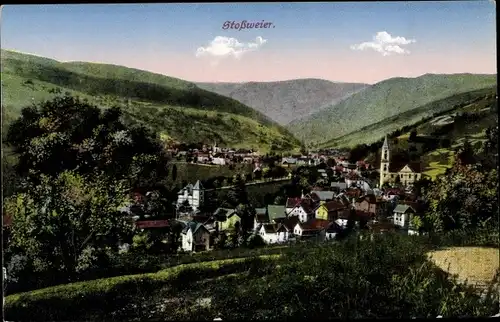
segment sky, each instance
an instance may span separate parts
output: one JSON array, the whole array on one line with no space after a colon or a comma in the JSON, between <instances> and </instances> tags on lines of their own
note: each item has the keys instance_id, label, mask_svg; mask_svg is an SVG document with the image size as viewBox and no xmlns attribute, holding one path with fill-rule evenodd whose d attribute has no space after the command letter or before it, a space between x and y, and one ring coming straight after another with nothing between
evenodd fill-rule
<instances>
[{"instance_id":1,"label":"sky","mask_svg":"<svg viewBox=\"0 0 500 322\"><path fill-rule=\"evenodd\" d=\"M341 82L375 83L393 77L415 77L428 73L496 73L496 40L495 3L490 0L466 1L362 2L296 3L127 4L29 5L2 5L0 23L1 47L64 61L84 61L119 65L146 70L191 81L210 82L274 81L302 78L317 78Z\"/></svg>"}]
</instances>

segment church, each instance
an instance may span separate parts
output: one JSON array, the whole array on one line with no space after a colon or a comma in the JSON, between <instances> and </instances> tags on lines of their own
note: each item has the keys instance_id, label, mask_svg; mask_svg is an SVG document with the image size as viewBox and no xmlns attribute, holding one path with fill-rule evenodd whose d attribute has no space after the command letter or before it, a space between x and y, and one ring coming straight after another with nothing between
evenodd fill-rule
<instances>
[{"instance_id":1,"label":"church","mask_svg":"<svg viewBox=\"0 0 500 322\"><path fill-rule=\"evenodd\" d=\"M409 186L420 179L422 175L421 172L420 162L413 162L401 164L398 164L390 161L390 156L391 152L386 134L381 153L380 174L380 178L379 187L382 187L384 183L388 183L395 182L398 177L401 183L405 186Z\"/></svg>"}]
</instances>

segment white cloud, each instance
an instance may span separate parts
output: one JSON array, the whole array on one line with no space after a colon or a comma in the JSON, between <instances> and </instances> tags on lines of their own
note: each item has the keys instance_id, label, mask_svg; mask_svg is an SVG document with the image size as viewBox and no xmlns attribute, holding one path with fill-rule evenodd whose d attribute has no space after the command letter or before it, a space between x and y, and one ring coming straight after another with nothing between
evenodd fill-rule
<instances>
[{"instance_id":1,"label":"white cloud","mask_svg":"<svg viewBox=\"0 0 500 322\"><path fill-rule=\"evenodd\" d=\"M244 54L250 51L254 51L258 49L268 41L261 37L257 37L254 42L243 43L234 38L227 37L221 36L217 36L212 40L208 46L204 47L199 47L196 52L196 57L209 56L221 58L224 57L232 56L236 58L240 58Z\"/></svg>"},{"instance_id":2,"label":"white cloud","mask_svg":"<svg viewBox=\"0 0 500 322\"><path fill-rule=\"evenodd\" d=\"M411 52L401 46L417 42L413 39L407 39L404 37L392 37L389 33L385 31L381 31L376 34L371 42L364 42L360 44L350 46L351 50L364 50L371 49L381 53L384 57L392 54L408 54Z\"/></svg>"}]
</instances>

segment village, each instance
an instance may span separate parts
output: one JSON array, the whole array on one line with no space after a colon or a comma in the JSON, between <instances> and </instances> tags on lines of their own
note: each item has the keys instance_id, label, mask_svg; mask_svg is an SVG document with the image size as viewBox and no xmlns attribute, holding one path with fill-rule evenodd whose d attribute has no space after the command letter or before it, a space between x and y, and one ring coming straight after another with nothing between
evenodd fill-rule
<instances>
[{"instance_id":1,"label":"village","mask_svg":"<svg viewBox=\"0 0 500 322\"><path fill-rule=\"evenodd\" d=\"M396 231L407 234L419 234L413 223L413 217L423 212L423 200L413 190L413 183L420 179L421 175L418 163L394 164L390 159L391 149L386 136L382 149L379 169L361 160L353 164L346 160L347 155L343 152L317 153L304 156L290 156L281 158L281 165L285 167L294 166L316 168L319 178L309 191L303 191L300 197L284 197L285 202L281 204L268 204L261 208L253 208L250 215L252 220L250 225L243 225L244 217L237 208L218 207L215 211L209 212L203 211L204 205L211 196L200 181L187 185L178 192L175 219L158 221L152 220L137 220L136 225L140 230L162 228L167 228L175 224L182 226L179 244L179 252L196 252L214 249L216 237L234 235L259 236L265 244L287 243L308 240L326 241L334 239L347 231L364 230L374 233ZM241 162L254 164L254 172L262 170L261 158L253 151L220 150L215 146L204 151L190 151L197 159L189 162L212 162L217 159L227 162L235 158ZM375 172L379 176L378 182L362 175ZM335 160L333 167L328 165L331 159Z\"/></svg>"}]
</instances>

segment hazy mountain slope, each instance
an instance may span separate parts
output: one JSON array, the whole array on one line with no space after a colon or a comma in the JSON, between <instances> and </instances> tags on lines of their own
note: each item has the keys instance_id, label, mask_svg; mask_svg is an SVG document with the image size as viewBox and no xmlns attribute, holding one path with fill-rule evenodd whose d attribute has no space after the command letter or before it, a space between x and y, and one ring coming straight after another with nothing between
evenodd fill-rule
<instances>
[{"instance_id":1,"label":"hazy mountain slope","mask_svg":"<svg viewBox=\"0 0 500 322\"><path fill-rule=\"evenodd\" d=\"M254 148L265 151L271 148L284 150L295 149L301 144L285 129L255 110L234 100L196 87L193 83L173 78L121 66L87 63L62 63L46 58L2 50L2 111L4 118L3 124L18 116L21 108L33 103L48 99L54 96L53 90L77 95L103 107L121 105L126 110L125 117L131 122L139 122L158 131L166 138L187 143L200 142L212 143L216 141L221 145Z\"/></svg>"},{"instance_id":2,"label":"hazy mountain slope","mask_svg":"<svg viewBox=\"0 0 500 322\"><path fill-rule=\"evenodd\" d=\"M318 148L347 147L352 147L359 144L370 144L383 138L386 134L391 133L406 126L411 126L427 119L432 118L432 115L440 114L447 111L454 111L464 106L477 105L495 98L496 92L496 86L483 89L477 90L459 94L453 95L444 99L438 100L409 111L385 119L379 122L366 126L361 129L338 138L320 144Z\"/></svg>"},{"instance_id":3,"label":"hazy mountain slope","mask_svg":"<svg viewBox=\"0 0 500 322\"><path fill-rule=\"evenodd\" d=\"M287 126L293 134L307 142L320 143L335 139L369 125L408 111L432 102L452 95L496 85L496 75L456 74L444 75L427 74L416 78L392 78L378 83L363 90L336 104L322 110L312 115L293 122Z\"/></svg>"},{"instance_id":4,"label":"hazy mountain slope","mask_svg":"<svg viewBox=\"0 0 500 322\"><path fill-rule=\"evenodd\" d=\"M294 120L304 117L319 110L328 104L334 104L368 86L367 84L349 83L337 83L319 79L297 79L288 81L266 82L228 83L197 83L198 87L223 95L230 97L261 112L280 124L287 124Z\"/></svg>"}]
</instances>

